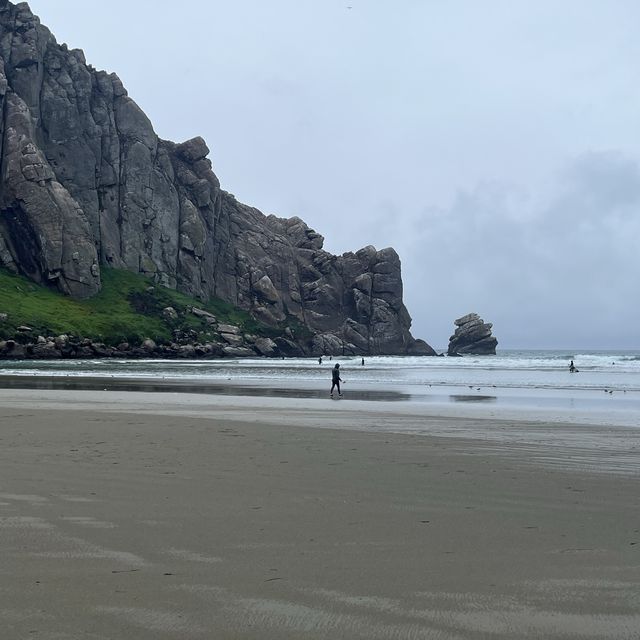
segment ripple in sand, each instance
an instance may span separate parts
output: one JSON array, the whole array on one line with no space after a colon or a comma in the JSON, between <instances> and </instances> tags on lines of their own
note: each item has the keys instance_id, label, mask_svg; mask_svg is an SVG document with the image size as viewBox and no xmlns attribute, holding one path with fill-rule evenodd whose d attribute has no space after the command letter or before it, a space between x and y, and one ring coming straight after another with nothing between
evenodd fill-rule
<instances>
[{"instance_id":1,"label":"ripple in sand","mask_svg":"<svg viewBox=\"0 0 640 640\"><path fill-rule=\"evenodd\" d=\"M205 629L185 618L184 614L175 612L128 607L111 607L103 606L93 609L98 614L103 614L116 618L120 621L124 620L131 625L146 630L157 633L168 633L168 632L185 634L204 633Z\"/></svg>"},{"instance_id":2,"label":"ripple in sand","mask_svg":"<svg viewBox=\"0 0 640 640\"><path fill-rule=\"evenodd\" d=\"M79 516L63 516L62 520L76 524L92 528L109 529L116 528L115 524L110 522L102 521L96 519L91 517Z\"/></svg>"},{"instance_id":3,"label":"ripple in sand","mask_svg":"<svg viewBox=\"0 0 640 640\"><path fill-rule=\"evenodd\" d=\"M90 503L95 502L95 499L89 498L82 496L77 496L62 494L55 496L60 499L68 502L79 503Z\"/></svg>"},{"instance_id":4,"label":"ripple in sand","mask_svg":"<svg viewBox=\"0 0 640 640\"><path fill-rule=\"evenodd\" d=\"M48 501L46 497L36 495L28 494L22 494L0 493L0 499L7 500L23 502L36 503L40 504Z\"/></svg>"},{"instance_id":5,"label":"ripple in sand","mask_svg":"<svg viewBox=\"0 0 640 640\"><path fill-rule=\"evenodd\" d=\"M0 517L0 528L11 529L45 529L49 530L54 528L53 525L41 518L26 516L11 516L7 517Z\"/></svg>"},{"instance_id":6,"label":"ripple in sand","mask_svg":"<svg viewBox=\"0 0 640 640\"><path fill-rule=\"evenodd\" d=\"M171 548L167 552L171 557L182 560L198 563L213 564L223 562L223 558L213 556L209 556L200 553L187 550Z\"/></svg>"}]
</instances>

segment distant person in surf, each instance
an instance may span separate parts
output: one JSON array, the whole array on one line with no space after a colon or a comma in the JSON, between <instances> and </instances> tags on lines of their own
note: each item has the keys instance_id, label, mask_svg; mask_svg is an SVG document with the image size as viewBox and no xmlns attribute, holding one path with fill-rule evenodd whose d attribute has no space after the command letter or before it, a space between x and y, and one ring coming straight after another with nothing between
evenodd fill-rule
<instances>
[{"instance_id":1,"label":"distant person in surf","mask_svg":"<svg viewBox=\"0 0 640 640\"><path fill-rule=\"evenodd\" d=\"M361 364L361 366L365 366L365 361L364 357L362 357Z\"/></svg>"},{"instance_id":2,"label":"distant person in surf","mask_svg":"<svg viewBox=\"0 0 640 640\"><path fill-rule=\"evenodd\" d=\"M338 388L337 389L339 397L343 397L340 388L340 382L342 381L340 377L339 364L336 364L332 370L332 384L330 394L331 397L333 397L334 388Z\"/></svg>"},{"instance_id":3,"label":"distant person in surf","mask_svg":"<svg viewBox=\"0 0 640 640\"><path fill-rule=\"evenodd\" d=\"M322 356L320 356L318 360L318 362L321 366L322 362Z\"/></svg>"},{"instance_id":4,"label":"distant person in surf","mask_svg":"<svg viewBox=\"0 0 640 640\"><path fill-rule=\"evenodd\" d=\"M574 362L572 359L569 366L569 369L570 373L573 373L577 371L576 366L575 368Z\"/></svg>"}]
</instances>

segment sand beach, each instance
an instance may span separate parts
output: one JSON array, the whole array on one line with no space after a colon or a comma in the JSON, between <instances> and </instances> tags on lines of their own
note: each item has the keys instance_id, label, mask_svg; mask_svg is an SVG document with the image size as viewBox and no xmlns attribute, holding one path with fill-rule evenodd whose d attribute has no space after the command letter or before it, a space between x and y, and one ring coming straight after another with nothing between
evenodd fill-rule
<instances>
[{"instance_id":1,"label":"sand beach","mask_svg":"<svg viewBox=\"0 0 640 640\"><path fill-rule=\"evenodd\" d=\"M584 425L528 415L448 414L420 403L258 395L125 391L104 384L106 389L0 389L0 614L4 639L304 639L492 639L640 638L640 433L627 425Z\"/></svg>"}]
</instances>

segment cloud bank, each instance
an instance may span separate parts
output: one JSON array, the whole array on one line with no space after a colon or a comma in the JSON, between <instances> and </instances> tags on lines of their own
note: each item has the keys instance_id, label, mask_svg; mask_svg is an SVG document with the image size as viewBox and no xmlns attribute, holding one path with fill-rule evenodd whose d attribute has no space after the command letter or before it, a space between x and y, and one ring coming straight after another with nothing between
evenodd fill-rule
<instances>
[{"instance_id":1,"label":"cloud bank","mask_svg":"<svg viewBox=\"0 0 640 640\"><path fill-rule=\"evenodd\" d=\"M618 152L592 152L581 155L563 167L543 193L532 194L517 186L486 182L469 191L459 191L448 208L427 207L408 217L405 213L401 229L395 225L403 217L381 207L377 224L386 227L384 232L401 250L406 278L405 295L414 318L414 330L444 348L453 329L453 319L473 310L494 324L494 332L503 347L632 347L638 344L640 316L638 298L640 275L640 166L636 160Z\"/></svg>"}]
</instances>

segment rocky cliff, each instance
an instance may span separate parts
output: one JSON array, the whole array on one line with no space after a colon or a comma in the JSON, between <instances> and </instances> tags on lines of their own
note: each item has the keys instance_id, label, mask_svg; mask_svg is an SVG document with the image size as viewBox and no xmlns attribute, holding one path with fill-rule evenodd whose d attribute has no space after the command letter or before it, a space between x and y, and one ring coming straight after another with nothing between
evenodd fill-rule
<instances>
[{"instance_id":1,"label":"rocky cliff","mask_svg":"<svg viewBox=\"0 0 640 640\"><path fill-rule=\"evenodd\" d=\"M487 355L495 355L498 342L496 338L492 335L492 323L486 323L475 313L470 313L454 321L456 328L454 334L450 338L448 349L448 356L454 356L466 354Z\"/></svg>"},{"instance_id":2,"label":"rocky cliff","mask_svg":"<svg viewBox=\"0 0 640 640\"><path fill-rule=\"evenodd\" d=\"M307 349L318 351L328 348L357 353L434 353L428 345L411 337L409 315L403 303L400 259L392 248L376 251L372 246L337 257L323 250L323 238L298 218L281 219L242 204L221 188L208 157L209 149L201 137L179 144L159 139L147 117L130 97L117 76L88 66L82 51L61 45L25 4L0 0L0 146L1 172L0 197L0 265L50 285L73 297L90 297L101 289L101 264L148 274L159 283L205 300L215 296L251 312L257 318L272 325L297 319L316 336Z\"/></svg>"}]
</instances>

